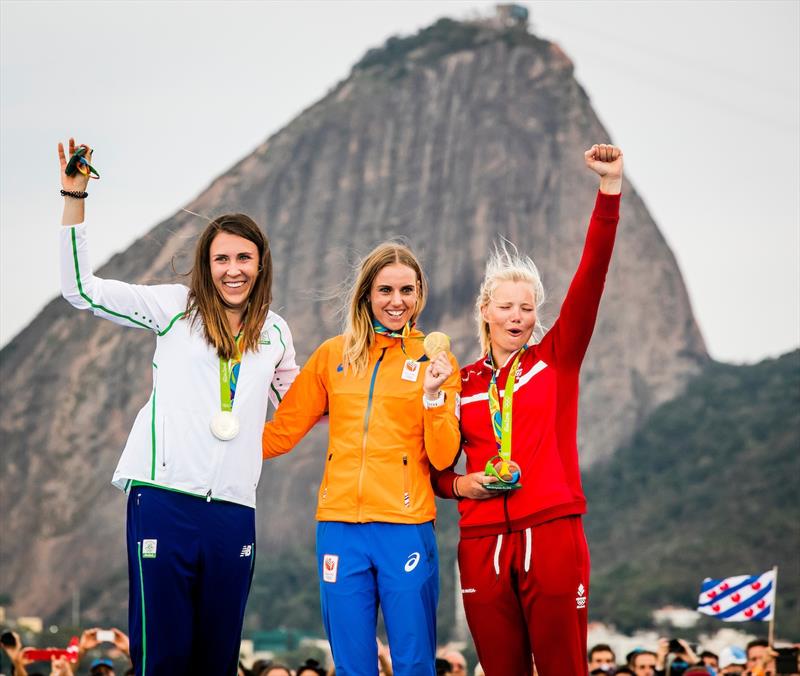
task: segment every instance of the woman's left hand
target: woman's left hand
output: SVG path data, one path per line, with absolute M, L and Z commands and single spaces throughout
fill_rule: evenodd
M 607 194 L 620 194 L 622 185 L 623 165 L 623 153 L 617 146 L 606 144 L 594 144 L 584 155 L 586 166 L 600 176 L 600 191 Z
M 453 367 L 450 361 L 448 352 L 440 352 L 430 363 L 425 372 L 423 387 L 425 394 L 432 398 L 438 395 L 438 392 L 441 386 L 453 373 Z

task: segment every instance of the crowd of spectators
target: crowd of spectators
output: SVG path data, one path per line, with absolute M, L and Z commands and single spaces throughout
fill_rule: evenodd
M 798 645 L 787 649 L 773 649 L 765 639 L 753 639 L 743 648 L 732 644 L 717 653 L 699 648 L 682 639 L 661 638 L 656 646 L 636 648 L 620 659 L 609 644 L 596 644 L 588 650 L 587 672 L 591 676 L 775 676 L 782 674 L 800 674 L 798 663 Z M 104 630 L 92 628 L 84 631 L 77 642 L 66 651 L 62 649 L 33 649 L 24 647 L 18 633 L 9 631 L 3 633 L 0 642 L 13 670 L 8 676 L 131 676 L 135 672 L 130 663 L 129 641 L 125 633 L 117 629 Z M 240 663 L 238 676 L 335 676 L 335 669 L 309 657 L 301 664 L 291 665 L 269 660 L 257 660 L 248 667 Z M 436 661 L 436 676 L 484 676 L 480 664 L 471 667 L 462 653 L 448 646 L 438 649 Z M 393 676 L 389 647 L 378 641 L 379 676 Z M 97 654 L 102 645 L 107 648 L 106 654 Z M 114 667 L 121 661 L 125 663 L 124 668 Z M 49 657 L 49 662 L 43 660 L 44 655 Z
M 3 650 L 11 664 L 11 676 L 108 676 L 132 676 L 135 672 L 131 665 L 129 640 L 127 634 L 116 628 L 106 630 L 92 628 L 83 631 L 76 645 L 67 649 L 51 647 L 42 649 L 24 645 L 19 634 L 12 631 L 3 632 L 0 642 Z M 109 644 L 112 653 L 128 664 L 123 670 L 116 670 L 114 661 L 108 657 L 89 657 L 89 652 L 95 652 L 103 644 Z
M 671 639 L 661 638 L 653 650 L 643 647 L 629 652 L 620 663 L 613 649 L 607 644 L 594 645 L 588 652 L 588 671 L 591 676 L 775 676 L 781 674 L 800 674 L 800 666 L 798 662 L 798 647 L 774 650 L 765 639 L 756 639 L 749 642 L 744 649 L 735 645 L 727 646 L 717 654 L 709 650 L 700 650 L 683 639 Z

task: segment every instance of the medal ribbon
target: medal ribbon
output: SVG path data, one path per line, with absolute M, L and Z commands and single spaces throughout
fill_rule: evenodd
M 409 338 L 412 326 L 409 321 L 403 328 L 401 332 L 394 331 L 386 327 L 376 319 L 372 319 L 372 327 L 375 333 L 391 337 L 400 339 L 401 347 L 404 354 L 407 354 L 405 348 L 405 339 Z M 421 358 L 415 361 L 421 362 L 428 361 L 427 355 L 423 355 Z
M 242 358 L 239 347 L 241 333 L 235 340 L 236 351 L 233 357 L 228 360 L 220 358 L 219 374 L 220 376 L 220 392 L 221 410 L 228 412 L 232 411 L 232 405 L 235 395 L 240 367 L 241 358 Z
M 513 394 L 516 377 L 516 372 L 525 346 L 518 353 L 513 362 L 505 384 L 502 413 L 499 401 L 496 372 L 491 352 L 489 350 L 489 360 L 492 371 L 492 375 L 488 391 L 488 399 L 493 430 L 498 448 L 499 454 L 503 461 L 500 474 L 508 473 L 508 463 L 511 459 L 512 414 Z

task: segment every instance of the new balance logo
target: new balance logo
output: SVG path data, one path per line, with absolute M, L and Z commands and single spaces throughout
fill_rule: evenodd
M 252 553 L 252 545 L 247 545 L 243 546 L 240 554 L 240 558 L 245 557 L 250 557 Z

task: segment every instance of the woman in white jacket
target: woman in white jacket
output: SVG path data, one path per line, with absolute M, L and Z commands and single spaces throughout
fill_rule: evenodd
M 73 305 L 124 326 L 149 329 L 157 336 L 152 365 L 152 392 L 137 416 L 112 481 L 128 493 L 129 628 L 132 658 L 138 674 L 236 674 L 243 617 L 255 556 L 255 493 L 261 469 L 261 434 L 270 398 L 276 406 L 298 373 L 291 334 L 285 321 L 270 310 L 272 269 L 268 240 L 255 223 L 242 213 L 222 216 L 211 222 L 198 239 L 190 284 L 136 285 L 94 277 L 89 261 L 84 209 L 88 173 L 65 174 L 68 158 L 58 144 L 64 207 L 61 235 L 61 293 Z M 70 157 L 81 148 L 69 139 Z M 85 148 L 85 158 L 91 161 L 91 149 Z

